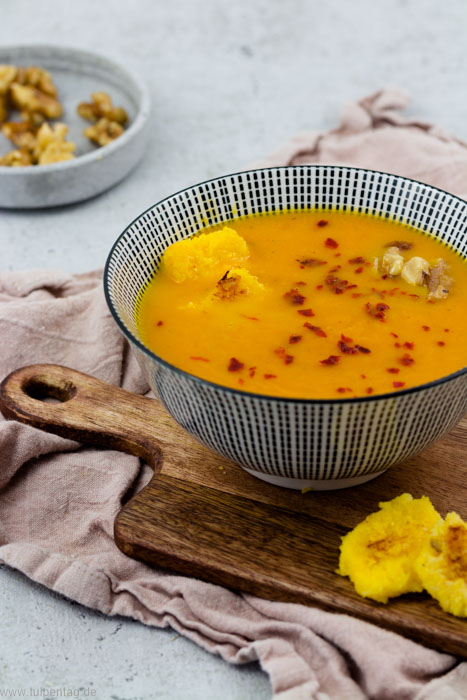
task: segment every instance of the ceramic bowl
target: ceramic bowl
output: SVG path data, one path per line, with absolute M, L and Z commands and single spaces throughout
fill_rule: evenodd
M 103 192 L 124 178 L 136 165 L 143 155 L 146 147 L 149 127 L 150 102 L 148 92 L 138 77 L 130 73 L 127 69 L 100 55 L 79 49 L 45 45 L 0 47 L 0 63 L 24 66 L 37 65 L 48 70 L 57 86 L 64 113 L 60 120 L 69 126 L 68 140 L 76 143 L 76 158 L 69 161 L 41 166 L 19 167 L 15 168 L 0 166 L 0 208 L 43 208 L 78 202 Z M 96 91 L 105 91 L 109 93 L 115 105 L 124 107 L 129 115 L 129 124 L 122 135 L 106 146 L 98 148 L 83 136 L 83 130 L 90 124 L 76 114 L 78 102 L 89 101 L 91 93 Z M 0 156 L 16 147 L 0 133 Z
M 174 242 L 192 235 L 209 224 L 221 224 L 245 215 L 300 208 L 336 209 L 374 215 L 418 227 L 455 248 L 463 258 L 467 255 L 467 202 L 435 188 L 394 175 L 347 167 L 305 165 L 249 171 L 218 178 L 196 185 L 165 199 L 147 210 L 125 229 L 112 248 L 106 264 L 104 282 L 107 301 L 114 318 L 133 348 L 148 383 L 178 423 L 214 451 L 235 461 L 251 474 L 270 483 L 291 488 L 334 489 L 357 485 L 377 476 L 393 465 L 414 456 L 449 431 L 465 412 L 467 400 L 467 373 L 465 369 L 432 382 L 395 393 L 337 400 L 289 399 L 255 394 L 224 387 L 196 377 L 173 366 L 149 350 L 139 338 L 135 323 L 141 293 L 153 276 L 164 250 Z

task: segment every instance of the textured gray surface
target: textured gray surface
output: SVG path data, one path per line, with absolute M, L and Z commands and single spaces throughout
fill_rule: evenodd
M 57 267 L 76 272 L 103 266 L 109 248 L 124 226 L 149 205 L 181 188 L 212 176 L 237 170 L 270 151 L 300 129 L 334 127 L 343 101 L 360 97 L 389 83 L 400 86 L 414 96 L 410 112 L 420 114 L 467 140 L 465 81 L 467 12 L 466 0 L 353 0 L 177 0 L 131 0 L 125 4 L 110 0 L 70 2 L 61 0 L 0 0 L 0 45 L 35 42 L 53 42 L 99 51 L 137 71 L 150 88 L 154 108 L 151 144 L 141 165 L 123 182 L 106 193 L 82 204 L 48 211 L 0 211 L 1 264 L 3 268 Z M 99 699 L 170 698 L 244 700 L 270 698 L 269 681 L 256 667 L 233 668 L 170 631 L 153 630 L 133 622 L 105 618 L 51 594 L 4 568 L 0 596 L 0 688 L 56 687 L 95 688 Z

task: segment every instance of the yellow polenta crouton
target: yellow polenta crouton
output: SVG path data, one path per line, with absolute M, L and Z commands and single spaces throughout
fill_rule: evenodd
M 405 493 L 391 501 L 379 503 L 380 510 L 373 513 L 342 538 L 338 573 L 349 577 L 358 593 L 362 596 L 384 603 L 390 598 L 408 592 L 419 592 L 423 590 L 423 585 L 414 569 L 414 561 L 430 537 L 431 530 L 440 518 L 428 497 L 424 496 L 415 500 L 410 494 Z
M 415 563 L 415 569 L 424 587 L 430 595 L 438 601 L 444 611 L 459 617 L 467 617 L 467 525 L 456 512 L 447 513 L 446 519 L 438 521 Z
M 170 278 L 177 283 L 198 279 L 213 280 L 218 279 L 230 268 L 241 265 L 247 258 L 249 254 L 248 246 L 243 238 L 232 229 L 225 226 L 222 230 L 200 235 L 176 242 L 167 249 L 163 255 L 162 262 Z

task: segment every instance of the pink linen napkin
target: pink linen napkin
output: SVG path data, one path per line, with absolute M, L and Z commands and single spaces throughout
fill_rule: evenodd
M 273 602 L 228 591 L 219 586 L 161 571 L 123 556 L 113 541 L 113 521 L 129 488 L 139 488 L 150 479 L 150 469 L 129 455 L 84 446 L 12 421 L 5 421 L 0 415 L 0 560 L 36 581 L 84 605 L 110 615 L 124 615 L 156 627 L 171 627 L 234 665 L 257 660 L 270 677 L 276 700 L 357 700 L 368 698 L 383 700 L 458 700 L 467 698 L 467 664 L 451 656 L 430 650 L 392 633 L 354 618 L 294 604 Z M 2 340 L 0 379 L 19 366 L 35 363 L 54 363 L 69 366 L 140 394 L 148 390 L 128 347 L 109 314 L 103 297 L 100 271 L 74 276 L 51 270 L 32 270 L 25 272 L 0 272 L 0 336 Z M 348 164 L 380 169 L 420 179 L 458 194 L 467 193 L 467 146 L 428 123 L 403 117 L 399 110 L 407 104 L 407 97 L 395 89 L 388 89 L 346 107 L 340 127 L 328 133 L 309 132 L 299 135 L 257 166 L 317 162 Z

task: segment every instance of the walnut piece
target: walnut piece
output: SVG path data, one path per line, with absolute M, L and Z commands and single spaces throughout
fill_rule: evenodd
M 96 92 L 91 95 L 92 102 L 89 103 L 83 102 L 78 105 L 77 110 L 78 114 L 83 118 L 92 122 L 97 122 L 102 118 L 106 118 L 111 122 L 116 122 L 123 125 L 127 122 L 128 116 L 125 110 L 121 107 L 117 107 L 113 105 L 111 98 L 108 93 L 102 92 Z
M 428 299 L 443 299 L 447 297 L 453 282 L 453 278 L 448 274 L 449 270 L 449 265 L 441 258 L 437 260 L 435 265 L 430 268 L 427 281 L 429 290 Z
M 33 165 L 31 154 L 27 151 L 22 150 L 14 150 L 7 153 L 3 156 L 0 156 L 0 166 L 17 167 L 25 166 L 29 166 Z
M 395 246 L 390 246 L 383 256 L 382 261 L 382 268 L 384 272 L 392 276 L 395 276 L 401 273 L 405 262 L 403 256 L 399 253 L 399 248 Z
M 36 138 L 37 128 L 28 121 L 16 122 L 10 121 L 4 123 L 1 128 L 5 137 L 12 141 L 17 148 L 21 150 L 26 150 L 32 153 L 36 144 Z
M 426 260 L 420 257 L 415 256 L 406 262 L 403 267 L 401 273 L 401 277 L 407 282 L 412 285 L 424 285 L 427 273 L 429 273 L 430 266 Z
M 118 122 L 109 120 L 108 118 L 103 117 L 95 124 L 85 129 L 83 132 L 86 137 L 100 146 L 105 146 L 123 134 L 124 130 L 122 126 Z
M 27 85 L 22 85 L 14 81 L 10 86 L 10 95 L 13 106 L 22 111 L 29 113 L 37 113 L 49 119 L 55 119 L 61 116 L 63 109 L 61 105 L 57 100 L 43 92 L 37 88 Z
M 30 66 L 26 68 L 19 67 L 17 71 L 17 75 L 14 81 L 20 84 L 34 87 L 52 98 L 57 98 L 57 89 L 52 80 L 51 74 L 43 68 L 36 66 Z
M 17 73 L 17 67 L 10 65 L 0 65 L 0 96 L 6 96 L 11 84 L 15 80 Z
M 69 160 L 75 157 L 73 153 L 75 147 L 74 143 L 66 141 L 66 136 L 68 132 L 68 127 L 64 124 L 58 123 L 51 127 L 48 123 L 44 123 L 39 129 L 37 133 L 36 142 L 33 153 L 33 157 L 39 165 L 55 163 Z

